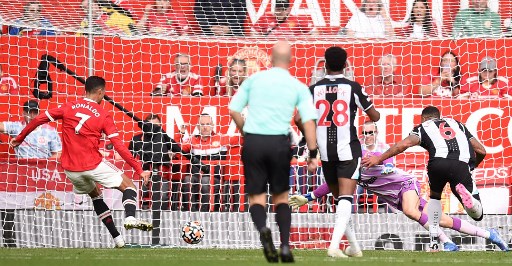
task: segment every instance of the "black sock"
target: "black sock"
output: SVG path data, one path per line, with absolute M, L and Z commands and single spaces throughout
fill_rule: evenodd
M 135 217 L 136 207 L 136 201 L 137 193 L 134 188 L 129 187 L 128 189 L 127 187 L 123 193 L 122 201 L 125 209 L 125 217 L 127 217 L 131 216 Z
M 120 234 L 117 230 L 113 221 L 113 220 L 110 209 L 108 207 L 101 196 L 92 199 L 93 203 L 94 209 L 99 218 L 104 224 L 105 225 L 112 236 L 114 238 L 120 235 Z
M 266 221 L 267 215 L 263 206 L 258 204 L 257 204 L 250 206 L 249 211 L 251 214 L 251 216 L 257 230 L 261 231 L 262 228 L 266 227 Z
M 289 246 L 290 229 L 291 225 L 291 210 L 288 204 L 283 203 L 276 206 L 276 214 L 275 218 L 276 222 L 278 225 L 280 233 L 281 242 L 281 246 Z

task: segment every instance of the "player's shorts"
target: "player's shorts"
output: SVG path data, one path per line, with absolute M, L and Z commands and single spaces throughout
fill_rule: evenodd
M 452 192 L 462 203 L 460 196 L 456 191 L 455 186 L 460 183 L 464 185 L 467 190 L 472 193 L 475 198 L 479 200 L 478 190 L 477 189 L 471 174 L 469 165 L 467 163 L 457 160 L 441 158 L 435 158 L 430 160 L 427 166 L 427 173 L 428 173 L 430 189 L 435 192 L 440 193 L 442 192 L 446 184 L 449 183 Z
M 338 184 L 338 178 L 346 178 L 355 180 L 359 179 L 360 175 L 361 168 L 360 167 L 361 159 L 360 157 L 353 160 L 345 161 L 322 161 L 322 169 L 325 179 L 326 183 L 329 185 L 334 185 Z
M 420 195 L 421 189 L 421 185 L 418 180 L 414 179 L 406 181 L 405 180 L 402 184 L 402 188 L 398 194 L 398 204 L 395 204 L 395 206 L 392 204 L 388 202 L 392 207 L 397 209 L 401 211 L 403 210 L 402 206 L 402 202 L 403 194 L 406 192 L 411 191 L 415 191 L 418 196 L 420 199 L 420 212 L 424 208 L 426 201 L 421 199 Z M 385 201 L 385 197 L 381 197 L 379 198 Z
M 267 184 L 270 184 L 270 193 L 278 194 L 289 190 L 289 180 L 290 162 L 292 158 L 292 152 L 289 137 L 284 135 L 266 135 L 250 134 L 248 133 L 244 135 L 244 142 L 242 152 L 242 160 L 244 165 L 245 185 L 245 192 L 249 194 L 259 194 L 267 192 Z
M 91 170 L 80 172 L 74 172 L 65 170 L 65 173 L 74 186 L 74 192 L 77 194 L 88 194 L 94 190 L 96 186 L 96 183 L 98 183 L 105 187 L 110 188 L 116 188 L 120 186 L 123 180 L 123 172 L 114 165 L 104 159 L 96 168 Z

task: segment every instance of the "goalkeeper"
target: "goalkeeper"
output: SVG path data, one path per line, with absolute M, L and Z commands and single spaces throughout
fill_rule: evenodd
M 379 196 L 381 200 L 387 203 L 392 207 L 401 211 L 409 218 L 417 222 L 426 229 L 429 230 L 428 218 L 425 207 L 427 202 L 419 196 L 420 192 L 420 185 L 417 179 L 413 176 L 400 169 L 394 167 L 391 157 L 383 162 L 383 164 L 368 168 L 363 168 L 358 184 Z M 509 251 L 507 244 L 502 239 L 497 231 L 493 229 L 486 230 L 473 225 L 465 220 L 442 214 L 440 225 L 442 227 L 449 228 L 468 235 L 481 237 L 488 239 L 499 247 L 502 251 Z M 294 195 L 289 199 L 290 205 L 294 208 L 298 208 L 315 199 L 323 197 L 329 193 L 329 189 L 326 182 L 311 193 L 304 195 Z M 439 238 L 443 245 L 445 251 L 457 251 L 458 247 L 439 229 Z M 375 152 L 363 151 L 363 157 L 373 155 L 378 156 L 382 152 Z

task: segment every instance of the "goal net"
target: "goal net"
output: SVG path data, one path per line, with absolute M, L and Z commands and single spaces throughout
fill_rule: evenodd
M 487 216 L 480 222 L 470 221 L 481 227 L 496 227 L 508 243 L 510 239 L 512 135 L 508 77 L 511 72 L 509 29 L 512 1 L 488 0 L 489 13 L 479 22 L 470 22 L 471 15 L 456 21 L 456 13 L 472 7 L 472 1 L 456 0 L 401 1 L 321 0 L 290 0 L 289 6 L 282 0 L 210 1 L 107 1 L 64 1 L 42 0 L 38 2 L 0 0 L 0 71 L 0 127 L 3 131 L 0 140 L 0 245 L 14 247 L 113 247 L 112 239 L 94 211 L 89 196 L 75 194 L 58 160 L 49 156 L 57 156 L 62 147 L 52 131 L 62 132 L 58 121 L 41 128 L 16 151 L 7 145 L 10 138 L 17 135 L 34 113 L 33 105 L 24 105 L 30 99 L 37 99 L 40 113 L 84 96 L 84 87 L 80 79 L 92 75 L 103 76 L 107 81 L 107 95 L 138 118 L 159 119 L 168 136 L 178 142 L 184 150 L 201 158 L 211 174 L 201 174 L 198 165 L 177 152 L 168 151 L 165 143 L 143 133 L 136 120 L 106 101 L 102 106 L 112 114 L 126 146 L 138 135 L 130 148 L 144 160 L 145 169 L 153 171 L 152 182 L 146 187 L 104 138 L 99 149 L 105 158 L 133 178 L 138 189 L 138 217 L 154 222 L 154 232 L 120 231 L 128 244 L 191 247 L 181 239 L 181 226 L 189 221 L 201 221 L 205 229 L 205 238 L 197 247 L 259 248 L 259 239 L 250 217 L 240 154 L 240 134 L 231 120 L 227 106 L 240 81 L 251 74 L 271 67 L 270 50 L 277 39 L 287 39 L 293 46 L 293 60 L 290 73 L 309 86 L 324 76 L 323 55 L 326 48 L 336 44 L 347 50 L 350 58 L 344 75 L 362 84 L 381 114 L 376 141 L 391 145 L 405 137 L 420 120 L 421 109 L 429 105 L 439 106 L 443 116 L 461 120 L 486 147 L 487 155 L 482 165 L 472 173 Z M 428 232 L 401 213 L 382 203 L 377 194 L 358 188 L 353 206 L 355 229 L 363 249 L 424 250 L 428 242 Z M 329 196 L 301 208 L 292 214 L 291 244 L 296 248 L 327 248 L 335 219 L 335 203 Z M 306 173 L 303 147 L 295 143 L 295 154 L 290 171 L 290 194 L 311 192 L 324 182 L 322 171 Z M 423 149 L 415 147 L 396 157 L 396 167 L 415 175 L 422 185 L 420 196 L 428 200 L 427 157 Z M 465 250 L 496 249 L 489 241 L 445 229 L 446 234 Z M 117 227 L 121 228 L 124 215 L 120 192 L 103 188 L 104 199 L 112 210 Z M 470 219 L 447 186 L 443 194 L 443 211 L 463 219 Z M 213 137 L 200 140 L 211 132 L 229 139 L 230 145 L 223 146 Z M 268 222 L 277 240 L 279 235 L 270 204 Z M 415 24 L 415 18 L 423 14 L 428 24 Z M 366 118 L 361 112 L 355 122 L 361 126 Z M 482 77 L 497 74 L 490 84 Z M 204 154 L 220 153 L 209 161 Z M 357 129 L 363 143 L 362 128 Z

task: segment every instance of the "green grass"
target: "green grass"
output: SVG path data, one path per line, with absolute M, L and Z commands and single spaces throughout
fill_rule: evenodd
M 61 265 L 68 266 L 79 266 L 86 265 L 99 266 L 103 265 L 112 266 L 126 266 L 181 265 L 185 266 L 192 265 L 219 266 L 241 265 L 246 266 L 267 264 L 261 250 L 234 250 L 212 249 L 93 249 L 12 249 L 0 248 L 0 266 L 19 266 L 28 265 L 41 266 L 46 265 L 57 266 Z M 353 265 L 358 266 L 373 265 L 377 266 L 420 265 L 436 266 L 441 265 L 459 265 L 463 266 L 474 265 L 484 266 L 489 265 L 512 265 L 512 253 L 498 252 L 460 252 L 452 253 L 440 252 L 436 253 L 401 251 L 364 251 L 364 258 L 336 259 L 328 258 L 324 250 L 295 250 L 294 253 L 296 261 L 295 265 L 321 266 L 334 265 Z

